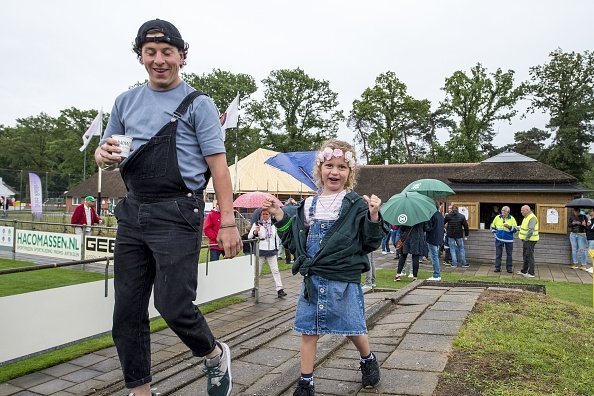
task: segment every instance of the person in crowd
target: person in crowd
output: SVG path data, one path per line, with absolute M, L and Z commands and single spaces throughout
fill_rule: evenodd
M 363 388 L 373 388 L 380 382 L 380 370 L 377 358 L 370 348 L 365 319 L 364 296 L 360 282 L 362 273 L 370 269 L 368 254 L 377 249 L 388 230 L 378 211 L 382 201 L 375 195 L 361 197 L 352 190 L 355 183 L 357 168 L 355 150 L 349 143 L 334 139 L 324 141 L 316 157 L 314 174 L 319 190 L 318 194 L 303 200 L 295 216 L 290 218 L 270 199 L 263 204 L 277 220 L 276 224 L 284 242 L 295 256 L 292 272 L 301 274 L 304 278 L 296 310 L 294 330 L 302 334 L 300 347 L 301 375 L 293 396 L 309 396 L 315 394 L 313 374 L 318 339 L 322 334 L 342 335 L 347 336 L 359 352 Z
M 71 224 L 79 226 L 74 227 L 75 234 L 80 235 L 84 234 L 86 235 L 90 235 L 92 231 L 92 226 L 95 224 L 102 224 L 103 222 L 101 218 L 97 214 L 95 210 L 95 205 L 96 201 L 95 198 L 91 196 L 86 196 L 82 204 L 77 206 L 74 211 L 71 218 Z
M 397 242 L 400 238 L 400 227 L 397 225 L 392 225 L 390 230 L 391 234 L 391 245 L 395 247 Z M 400 255 L 398 251 L 394 247 L 395 255 L 394 260 L 398 260 Z
M 444 216 L 438 209 L 432 216 L 428 224 L 426 232 L 426 238 L 429 255 L 433 268 L 433 275 L 426 280 L 435 281 L 441 281 L 441 276 L 439 258 L 439 247 L 443 242 L 444 235 L 445 231 L 444 226 Z M 436 202 L 436 208 L 439 209 L 439 203 Z
M 539 227 L 538 220 L 528 205 L 523 205 L 521 208 L 521 213 L 524 217 L 519 230 L 519 239 L 522 240 L 523 246 L 523 268 L 517 273 L 527 278 L 535 278 L 535 269 L 534 252 L 535 246 L 539 239 Z
M 287 295 L 283 288 L 282 281 L 278 266 L 277 257 L 278 248 L 280 243 L 276 227 L 272 224 L 269 210 L 262 209 L 260 220 L 253 224 L 248 234 L 248 239 L 257 238 L 259 241 L 258 245 L 259 251 L 259 272 L 261 273 L 264 262 L 268 263 L 274 280 L 278 297 L 281 298 Z
M 578 208 L 573 208 L 572 213 L 568 219 L 568 228 L 572 254 L 572 262 L 571 269 L 577 269 L 581 267 L 584 269 L 587 268 L 587 259 L 586 255 L 588 244 L 586 235 L 587 219 L 585 215 L 581 213 Z
M 194 356 L 205 358 L 202 366 L 207 375 L 207 392 L 209 396 L 230 396 L 232 388 L 230 348 L 224 343 L 216 340 L 200 310 L 193 303 L 197 295 L 197 266 L 204 213 L 204 189 L 211 175 L 222 218 L 217 240 L 227 258 L 233 258 L 242 248 L 241 238 L 236 225 L 232 203 L 232 188 L 217 107 L 208 96 L 194 89 L 181 79 L 180 71 L 186 62 L 189 47 L 174 24 L 156 18 L 142 24 L 133 43 L 133 50 L 148 74 L 148 82 L 126 91 L 116 99 L 102 139 L 95 153 L 96 164 L 105 169 L 117 166 L 129 192 L 115 208 L 118 225 L 114 256 L 115 303 L 112 334 L 120 360 L 126 386 L 134 396 L 151 396 L 150 334 L 148 312 L 149 299 L 154 288 L 154 304 L 170 328 L 189 348 Z M 122 161 L 120 143 L 113 135 L 132 136 L 131 154 Z
M 441 248 L 444 255 L 444 263 L 451 265 L 451 257 L 450 250 L 448 242 L 447 234 L 445 232 L 445 224 L 444 226 L 444 237 L 442 243 L 442 248 Z M 449 205 L 447 209 L 447 213 L 444 214 L 444 216 L 452 212 L 452 205 Z
M 452 211 L 446 215 L 444 221 L 446 228 L 446 232 L 451 258 L 451 266 L 456 269 L 458 260 L 460 261 L 462 268 L 468 268 L 468 266 L 465 255 L 464 240 L 469 236 L 469 227 L 465 216 L 461 213 L 459 213 L 457 205 L 452 205 Z
M 403 275 L 402 273 L 409 253 L 412 257 L 412 277 L 413 281 L 418 280 L 418 272 L 420 259 L 428 254 L 428 249 L 425 237 L 425 233 L 429 228 L 428 221 L 411 226 L 400 226 L 402 246 L 397 271 L 393 281 L 400 281 Z
M 381 247 L 382 245 L 382 254 L 385 255 L 391 253 L 390 247 L 390 243 L 392 235 L 392 229 L 390 224 L 390 230 L 383 239 L 382 242 Z
M 587 218 L 586 230 L 586 234 L 588 243 L 588 251 L 589 255 L 594 263 L 594 208 L 589 208 L 589 214 Z M 592 273 L 592 269 L 594 265 L 590 267 L 582 266 L 581 269 L 586 271 Z
M 495 247 L 496 251 L 495 268 L 495 272 L 501 272 L 502 255 L 504 247 L 506 251 L 506 271 L 509 273 L 513 273 L 513 268 L 512 255 L 513 251 L 514 235 L 518 230 L 517 223 L 514 217 L 510 213 L 510 208 L 507 206 L 503 206 L 500 215 L 496 216 L 490 226 L 491 231 L 495 236 Z
M 363 287 L 365 289 L 371 289 L 376 287 L 376 269 L 374 256 L 374 252 L 370 252 L 368 255 L 369 262 L 370 264 L 370 268 L 369 270 L 365 272 L 365 275 Z
M 222 256 L 224 256 L 224 251 L 222 247 L 218 244 L 217 238 L 219 231 L 221 223 L 221 214 L 219 206 L 217 202 L 206 218 L 204 223 L 203 232 L 205 236 L 209 239 L 209 257 L 210 261 L 217 261 Z

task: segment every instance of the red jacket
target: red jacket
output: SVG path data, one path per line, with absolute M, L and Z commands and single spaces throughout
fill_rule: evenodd
M 76 208 L 71 218 L 71 224 L 87 225 L 84 204 L 79 204 Z M 91 213 L 91 225 L 98 224 L 101 219 L 97 214 L 93 206 L 90 207 Z
M 212 210 L 207 217 L 204 223 L 203 232 L 209 239 L 210 249 L 222 251 L 223 249 L 218 246 L 217 237 L 219 231 L 221 220 L 221 212 L 214 210 Z

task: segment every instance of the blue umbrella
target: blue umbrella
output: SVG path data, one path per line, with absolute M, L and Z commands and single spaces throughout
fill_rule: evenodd
M 304 152 L 296 152 L 280 153 L 272 157 L 264 162 L 288 174 L 309 187 L 314 190 L 318 188 L 314 182 L 313 171 L 317 153 L 316 151 L 308 151 Z

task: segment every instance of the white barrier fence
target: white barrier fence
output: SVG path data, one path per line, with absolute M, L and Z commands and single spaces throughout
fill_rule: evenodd
M 105 280 L 5 297 L 0 298 L 0 317 L 2 321 L 0 328 L 0 364 L 23 357 L 107 332 L 111 330 L 114 298 L 113 279 L 110 279 L 108 285 L 108 297 L 105 297 Z M 234 258 L 199 264 L 198 283 L 196 304 L 203 304 L 227 296 L 250 290 L 256 286 L 255 270 L 257 266 L 254 254 Z M 159 316 L 151 298 L 149 313 L 151 318 Z

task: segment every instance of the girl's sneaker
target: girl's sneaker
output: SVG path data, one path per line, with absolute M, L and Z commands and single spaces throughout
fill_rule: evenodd
M 409 278 L 414 278 L 413 274 L 411 271 L 408 275 Z
M 394 281 L 400 281 L 401 279 L 401 274 L 396 274 L 395 278 L 394 276 Z

